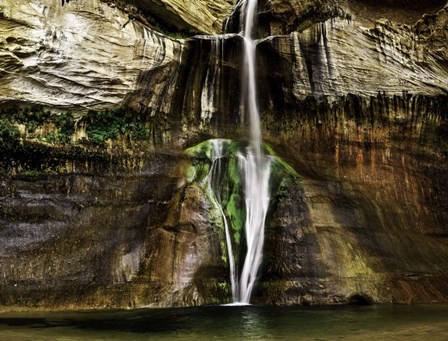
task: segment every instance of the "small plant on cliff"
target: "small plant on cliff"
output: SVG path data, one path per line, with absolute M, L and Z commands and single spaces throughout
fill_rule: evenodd
M 45 122 L 49 120 L 51 115 L 51 112 L 42 108 L 38 106 L 29 107 L 9 113 L 10 119 L 18 123 L 26 126 L 28 133 L 33 133 L 38 127 L 42 126 Z
M 52 131 L 46 135 L 42 137 L 42 140 L 49 143 L 54 144 L 58 142 L 58 138 L 54 131 Z
M 55 124 L 58 129 L 58 140 L 62 142 L 69 142 L 72 135 L 74 134 L 75 130 L 75 122 L 74 118 L 71 113 L 64 113 L 55 117 L 54 120 Z
M 107 140 L 116 138 L 118 134 L 122 129 L 124 124 L 122 114 L 122 112 L 118 110 L 114 111 L 102 111 L 104 112 L 89 111 L 86 117 L 82 118 L 87 124 L 86 130 L 88 135 L 92 142 L 97 144 L 101 144 Z
M 30 107 L 20 108 L 12 107 L 1 111 L 0 114 L 1 120 L 7 122 L 11 125 L 24 125 L 28 134 L 27 138 L 37 138 L 50 143 L 68 143 L 75 130 L 75 121 L 71 113 L 53 114 L 49 111 L 39 106 L 34 106 Z
M 13 126 L 10 122 L 3 119 L 4 120 L 0 120 L 0 148 L 4 148 L 11 145 L 15 144 L 19 142 L 19 137 L 20 135 L 18 130 L 17 127 Z

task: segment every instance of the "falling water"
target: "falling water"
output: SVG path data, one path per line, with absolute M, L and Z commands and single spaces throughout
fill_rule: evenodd
M 235 268 L 235 263 L 229 227 L 227 219 L 222 206 L 222 202 L 220 185 L 222 181 L 223 177 L 222 161 L 224 146 L 223 140 L 215 139 L 216 140 L 211 140 L 213 148 L 212 155 L 212 164 L 208 178 L 208 184 L 209 188 L 215 197 L 211 198 L 214 204 L 218 209 L 223 219 L 225 229 L 225 233 L 230 274 L 232 293 L 232 297 L 234 302 L 238 300 L 238 289 L 237 276 Z
M 256 155 L 261 157 L 261 140 L 260 123 L 257 99 L 256 77 L 255 76 L 256 72 L 255 67 L 256 43 L 252 37 L 253 31 L 255 24 L 255 17 L 257 9 L 257 0 L 246 0 L 242 14 L 241 22 L 244 23 L 242 30 L 242 34 L 244 41 L 244 62 L 243 77 L 242 81 L 243 85 L 243 94 L 245 94 L 245 98 L 242 98 L 243 106 L 246 112 L 248 111 L 250 122 L 250 137 L 252 146 L 255 150 Z
M 248 114 L 250 126 L 250 142 L 244 153 L 238 153 L 240 167 L 244 183 L 244 187 L 246 211 L 245 232 L 247 251 L 239 281 L 238 302 L 243 303 L 249 303 L 261 263 L 264 239 L 264 226 L 270 198 L 269 193 L 270 161 L 264 154 L 262 150 L 259 113 L 257 101 L 256 74 L 255 62 L 256 50 L 256 43 L 253 38 L 253 33 L 257 8 L 257 0 L 246 0 L 242 14 L 241 22 L 244 23 L 241 34 L 244 40 L 244 66 L 242 83 L 244 97 L 242 101 L 243 114 Z
M 244 66 L 242 76 L 242 96 L 241 101 L 242 117 L 249 117 L 250 131 L 248 146 L 237 153 L 238 160 L 244 191 L 246 213 L 244 230 L 247 249 L 239 279 L 233 251 L 231 235 L 227 218 L 222 205 L 220 184 L 223 178 L 222 160 L 224 147 L 223 140 L 211 140 L 213 147 L 212 164 L 208 180 L 209 189 L 214 193 L 213 203 L 219 210 L 224 223 L 233 299 L 234 304 L 249 304 L 253 288 L 256 282 L 258 272 L 262 261 L 263 251 L 265 221 L 270 199 L 269 195 L 270 159 L 263 153 L 262 146 L 259 113 L 257 101 L 256 74 L 255 60 L 256 56 L 256 42 L 253 38 L 253 33 L 256 20 L 257 0 L 241 0 L 237 7 L 241 7 L 241 31 L 239 35 L 244 39 Z

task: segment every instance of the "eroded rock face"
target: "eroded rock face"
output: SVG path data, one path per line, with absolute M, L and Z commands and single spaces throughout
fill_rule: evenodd
M 189 29 L 200 33 L 213 34 L 221 32 L 224 19 L 228 16 L 232 8 L 233 0 L 223 0 L 209 1 L 203 0 L 197 1 L 187 0 L 189 1 L 170 0 L 131 0 L 129 2 L 150 15 L 155 16 L 159 18 L 170 25 L 180 29 Z
M 273 103 L 277 101 L 292 102 L 296 99 L 303 98 L 311 94 L 318 98 L 322 96 L 337 96 L 343 94 L 356 94 L 362 96 L 374 96 L 379 93 L 385 93 L 391 96 L 400 94 L 404 91 L 414 94 L 423 94 L 432 96 L 446 93 L 447 87 L 448 71 L 445 66 L 444 54 L 448 46 L 440 46 L 438 51 L 429 51 L 428 42 L 419 43 L 417 35 L 407 29 L 398 27 L 388 22 L 377 22 L 373 29 L 365 29 L 354 26 L 351 22 L 341 19 L 334 19 L 313 26 L 300 33 L 294 33 L 288 36 L 272 37 L 261 42 L 258 46 L 261 61 L 260 90 L 266 92 L 266 96 L 261 96 L 261 101 Z M 278 60 L 276 64 L 271 63 L 272 58 Z
M 357 22 L 365 26 L 370 27 L 379 19 L 386 19 L 392 21 L 411 25 L 422 17 L 425 13 L 433 13 L 446 6 L 445 0 L 423 1 L 388 1 L 352 0 L 334 1 L 336 0 L 307 0 L 303 1 L 295 0 L 267 0 L 260 3 L 260 7 L 261 23 L 269 33 L 270 35 L 287 34 L 296 31 L 301 31 L 316 22 L 320 21 L 324 21 L 332 17 L 339 16 L 353 19 Z
M 1 282 L 1 305 L 70 307 L 85 306 L 120 306 L 133 305 L 132 295 L 126 295 L 128 283 L 136 282 L 141 272 L 141 265 L 148 252 L 148 227 L 162 222 L 166 212 L 166 206 L 177 186 L 176 174 L 168 175 L 176 162 L 174 158 L 166 157 L 162 160 L 160 156 L 153 159 L 149 155 L 132 170 L 132 166 L 118 167 L 104 163 L 88 166 L 82 162 L 74 162 L 71 169 L 60 169 L 58 174 L 28 173 L 15 177 L 2 177 L 0 206 L 2 211 L 0 221 L 2 242 L 1 271 L 4 277 Z M 121 293 L 114 298 L 114 291 Z M 151 164 L 158 164 L 158 169 Z
M 188 127 L 198 131 L 216 131 L 216 122 L 239 122 L 239 79 L 241 42 L 239 37 L 230 35 L 212 38 L 201 36 L 185 41 L 172 40 L 146 28 L 120 11 L 102 3 L 92 2 L 84 5 L 77 2 L 63 7 L 51 1 L 4 5 L 2 12 L 2 79 L 0 85 L 2 102 L 42 104 L 48 107 L 80 112 L 90 109 L 127 105 L 160 121 L 169 120 L 171 126 L 181 131 Z M 311 25 L 305 31 L 287 36 L 274 36 L 260 42 L 258 47 L 260 76 L 259 84 L 261 101 L 294 103 L 294 98 L 302 99 L 310 94 L 316 96 L 328 95 L 337 96 L 351 93 L 370 96 L 382 91 L 392 95 L 404 92 L 434 95 L 446 92 L 447 71 L 444 64 L 446 55 L 446 8 L 434 15 L 423 19 L 414 27 L 402 26 L 386 21 L 377 22 L 374 28 L 367 29 L 336 14 L 334 19 Z
M 354 295 L 359 295 L 367 301 L 404 303 L 445 302 L 447 289 L 444 283 L 448 269 L 444 260 L 447 256 L 447 201 L 439 195 L 446 192 L 448 185 L 444 175 L 447 169 L 446 156 L 446 115 L 447 101 L 422 105 L 428 99 L 414 98 L 413 110 L 398 98 L 383 107 L 379 98 L 371 103 L 360 101 L 353 97 L 344 100 L 338 108 L 325 109 L 325 104 L 304 104 L 310 112 L 308 118 L 301 115 L 287 117 L 284 127 L 275 128 L 280 119 L 271 122 L 272 136 L 267 138 L 278 143 L 277 150 L 303 177 L 303 189 L 291 187 L 277 202 L 283 207 L 275 213 L 268 227 L 267 257 L 257 300 L 274 304 L 319 304 L 348 303 Z M 374 114 L 360 117 L 356 112 Z M 279 138 L 287 131 L 296 132 Z M 297 119 L 295 128 L 289 125 Z
M 180 43 L 150 30 L 136 21 L 130 19 L 126 14 L 99 1 L 80 2 L 72 1 L 69 5 L 61 6 L 60 1 L 44 0 L 24 2 L 7 1 L 0 4 L 0 73 L 1 103 L 18 103 L 41 104 L 54 109 L 84 111 L 88 109 L 120 105 L 128 93 L 137 87 L 139 75 L 152 69 L 152 82 L 155 96 L 161 96 L 159 89 L 167 86 L 166 76 L 175 71 L 179 61 L 182 47 Z
M 413 24 L 425 14 L 434 13 L 446 6 L 446 1 L 442 0 L 426 0 L 422 1 L 412 0 L 400 0 L 396 1 L 386 0 L 375 1 L 371 0 L 347 0 L 342 2 L 342 6 L 355 15 L 357 19 L 365 22 L 369 21 L 372 23 L 378 19 L 383 18 L 405 24 Z
M 276 0 L 268 0 L 262 7 L 263 16 L 260 18 L 263 24 L 269 23 L 269 35 L 274 35 L 283 34 L 298 30 L 300 26 L 302 29 L 307 27 L 310 23 L 318 21 L 324 21 L 341 13 L 342 15 L 342 11 L 338 6 L 338 2 L 333 0 L 308 0 L 304 1 L 294 0 L 290 1 Z M 269 12 L 269 16 L 265 14 Z M 266 17 L 266 21 L 262 19 Z
M 229 295 L 228 278 L 228 272 L 224 262 L 221 246 L 222 234 L 219 227 L 210 218 L 211 204 L 198 184 L 193 183 L 185 185 L 176 195 L 167 214 L 167 218 L 161 226 L 151 231 L 149 240 L 150 250 L 145 266 L 144 274 L 149 274 L 148 283 L 152 286 L 160 286 L 160 291 L 156 293 L 156 301 L 161 306 L 184 306 L 210 304 L 218 304 L 222 302 L 228 302 Z M 152 297 L 146 297 L 148 301 L 154 305 Z
M 40 104 L 55 111 L 71 111 L 79 117 L 87 110 L 122 106 L 131 108 L 151 125 L 151 140 L 137 145 L 126 132 L 101 146 L 75 146 L 82 154 L 63 154 L 66 147 L 28 140 L 26 131 L 13 141 L 30 152 L 3 168 L 0 178 L 0 232 L 3 247 L 0 251 L 0 303 L 5 305 L 42 306 L 61 308 L 171 306 L 219 303 L 230 301 L 228 270 L 223 257 L 220 226 L 211 218 L 211 201 L 197 183 L 186 181 L 186 170 L 193 160 L 182 154 L 182 150 L 212 137 L 239 138 L 246 136 L 245 118 L 240 116 L 241 38 L 234 34 L 178 40 L 160 35 L 107 3 L 70 1 L 69 5 L 61 6 L 59 1 L 37 0 L 26 2 L 8 2 L 0 4 L 0 108 L 22 104 Z M 303 179 L 295 184 L 286 182 L 273 195 L 267 226 L 265 259 L 254 301 L 265 304 L 332 304 L 352 301 L 446 303 L 448 194 L 446 153 L 448 90 L 446 11 L 438 1 L 426 2 L 422 10 L 437 9 L 413 25 L 400 25 L 389 20 L 400 17 L 389 1 L 346 1 L 337 5 L 332 1 L 271 1 L 260 4 L 260 37 L 257 53 L 259 99 L 264 138 Z M 160 2 L 155 13 L 181 28 L 214 32 L 227 4 L 195 2 L 197 8 L 211 11 L 210 17 L 200 25 L 201 16 L 183 11 L 178 2 Z M 380 5 L 390 15 L 374 24 L 361 14 Z M 134 3 L 145 11 L 153 1 Z M 60 150 L 52 160 L 43 150 Z M 76 125 L 75 134 L 86 136 L 86 132 Z
M 224 302 L 228 300 L 227 272 L 222 260 L 219 233 L 208 219 L 209 204 L 198 187 L 184 182 L 183 157 L 175 154 L 148 154 L 139 160 L 133 158 L 119 164 L 95 163 L 88 166 L 83 162 L 74 161 L 69 168 L 60 168 L 57 174 L 35 171 L 2 178 L 0 182 L 0 235 L 2 242 L 1 258 L 0 304 L 10 306 L 67 308 L 167 306 L 186 306 Z
M 260 40 L 257 49 L 259 106 L 267 121 L 271 115 L 277 118 L 290 115 L 309 96 L 319 99 L 327 96 L 329 102 L 350 94 L 368 99 L 379 94 L 391 97 L 409 95 L 439 96 L 447 93 L 448 72 L 444 56 L 448 48 L 440 37 L 445 26 L 445 8 L 437 14 L 437 23 L 427 34 L 427 38 L 415 33 L 415 28 L 400 26 L 387 21 L 379 21 L 369 30 L 340 17 L 315 24 L 303 31 L 284 36 L 273 36 Z M 187 43 L 179 71 L 183 80 L 176 94 L 173 117 L 182 117 L 191 135 L 210 134 L 217 136 L 240 136 L 245 134 L 240 124 L 246 120 L 239 115 L 240 82 L 238 71 L 241 66 L 238 52 L 241 45 L 241 37 L 230 34 L 212 39 L 199 36 Z M 434 50 L 431 44 L 438 44 Z

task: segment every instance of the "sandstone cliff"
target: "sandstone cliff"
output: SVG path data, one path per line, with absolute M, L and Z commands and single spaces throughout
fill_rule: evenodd
M 182 150 L 213 137 L 238 139 L 246 137 L 245 118 L 239 115 L 240 95 L 241 39 L 237 33 L 238 8 L 225 1 L 196 1 L 193 7 L 182 7 L 178 1 L 78 1 L 35 0 L 29 1 L 5 1 L 0 4 L 0 231 L 0 304 L 11 306 L 43 306 L 55 308 L 169 306 L 225 302 L 230 300 L 228 270 L 222 243 L 222 226 L 199 180 L 210 162 L 204 155 L 185 155 Z M 275 0 L 260 2 L 259 42 L 257 49 L 259 99 L 265 140 L 298 174 L 299 182 L 286 177 L 273 194 L 268 220 L 265 258 L 255 302 L 274 304 L 307 304 L 363 302 L 433 303 L 447 301 L 448 217 L 447 149 L 448 73 L 448 10 L 444 1 L 370 1 L 313 1 Z M 201 35 L 187 38 L 183 32 L 217 33 L 226 26 L 228 34 L 215 36 Z M 189 174 L 193 166 L 198 174 L 195 181 Z

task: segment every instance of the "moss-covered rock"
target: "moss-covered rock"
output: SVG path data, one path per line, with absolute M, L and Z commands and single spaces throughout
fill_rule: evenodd
M 190 182 L 199 184 L 205 196 L 211 204 L 210 219 L 218 224 L 221 230 L 221 247 L 223 256 L 229 253 L 226 243 L 224 220 L 225 218 L 229 228 L 233 254 L 237 271 L 242 268 L 246 251 L 245 232 L 245 226 L 246 212 L 243 181 L 238 154 L 243 152 L 246 142 L 234 140 L 209 140 L 189 148 L 187 152 L 192 158 L 192 164 L 187 173 L 187 177 Z M 269 217 L 273 216 L 278 208 L 279 200 L 287 188 L 300 188 L 300 178 L 293 168 L 276 155 L 270 146 L 265 145 L 264 149 L 271 161 L 270 191 L 273 198 L 271 202 L 266 225 L 270 224 Z M 228 258 L 223 259 L 228 263 Z

